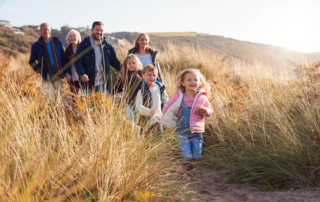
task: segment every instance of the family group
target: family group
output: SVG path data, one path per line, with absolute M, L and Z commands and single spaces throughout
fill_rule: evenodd
M 41 23 L 40 28 L 41 37 L 32 46 L 29 64 L 32 66 L 33 70 L 41 74 L 43 81 L 43 89 L 47 90 L 52 98 L 61 92 L 62 80 L 65 77 L 70 87 L 74 101 L 79 98 L 80 94 L 90 94 L 94 92 L 113 95 L 122 92 L 125 100 L 125 110 L 126 118 L 132 123 L 133 127 L 140 126 L 148 129 L 144 132 L 149 136 L 156 136 L 163 134 L 163 126 L 175 129 L 176 136 L 181 154 L 184 171 L 184 180 L 190 179 L 189 171 L 194 169 L 194 162 L 201 158 L 203 135 L 205 129 L 204 118 L 212 115 L 213 110 L 208 100 L 209 87 L 204 76 L 196 69 L 186 69 L 180 72 L 177 77 L 177 93 L 168 101 L 159 63 L 157 59 L 157 52 L 150 47 L 148 34 L 140 34 L 135 41 L 135 47 L 129 50 L 122 64 L 117 58 L 116 53 L 111 43 L 104 38 L 104 24 L 98 20 L 92 24 L 91 34 L 81 41 L 80 33 L 72 28 L 65 38 L 70 45 L 65 50 L 58 38 L 51 35 L 51 26 L 47 23 Z M 110 90 L 110 65 L 122 74 L 114 87 Z

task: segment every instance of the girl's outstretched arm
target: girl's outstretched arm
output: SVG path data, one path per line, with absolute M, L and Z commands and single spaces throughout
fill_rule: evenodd
M 164 106 L 162 112 L 163 115 L 167 110 L 179 97 L 179 93 L 177 92 Z

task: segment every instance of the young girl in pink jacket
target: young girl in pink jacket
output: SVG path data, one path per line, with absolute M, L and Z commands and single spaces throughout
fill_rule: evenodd
M 180 151 L 183 165 L 184 175 L 183 180 L 189 180 L 190 176 L 188 172 L 194 168 L 194 164 L 192 162 L 200 159 L 201 157 L 203 138 L 202 133 L 204 132 L 205 126 L 204 118 L 212 116 L 213 110 L 208 100 L 208 91 L 210 90 L 205 78 L 198 69 L 185 69 L 177 77 L 177 92 L 167 104 L 163 107 L 163 116 L 160 121 L 160 123 L 168 127 L 176 129 L 175 134 L 178 141 Z

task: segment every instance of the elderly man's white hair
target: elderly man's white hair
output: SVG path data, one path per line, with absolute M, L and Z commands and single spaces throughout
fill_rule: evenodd
M 41 30 L 43 26 L 47 26 L 50 27 L 50 30 L 51 30 L 51 26 L 48 24 L 50 23 L 42 23 L 40 26 L 40 30 Z

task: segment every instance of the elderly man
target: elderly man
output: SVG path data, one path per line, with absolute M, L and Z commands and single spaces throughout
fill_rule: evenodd
M 40 32 L 41 36 L 38 41 L 33 44 L 31 49 L 31 53 L 29 63 L 33 68 L 37 72 L 41 74 L 43 79 L 43 86 L 49 90 L 49 94 L 51 98 L 54 97 L 54 91 L 59 94 L 61 92 L 63 73 L 69 81 L 71 77 L 68 70 L 63 71 L 63 67 L 65 64 L 65 56 L 63 47 L 61 41 L 57 37 L 51 36 L 51 26 L 47 23 L 42 23 L 40 26 Z
M 85 38 L 79 45 L 78 49 L 77 49 L 75 66 L 81 80 L 81 87 L 83 92 L 89 94 L 93 91 L 102 93 L 103 94 L 107 94 L 109 90 L 110 86 L 110 65 L 118 71 L 121 69 L 121 64 L 117 58 L 115 51 L 111 43 L 106 40 L 103 36 L 104 30 L 104 25 L 101 21 L 97 21 L 93 23 L 91 30 L 92 34 Z

